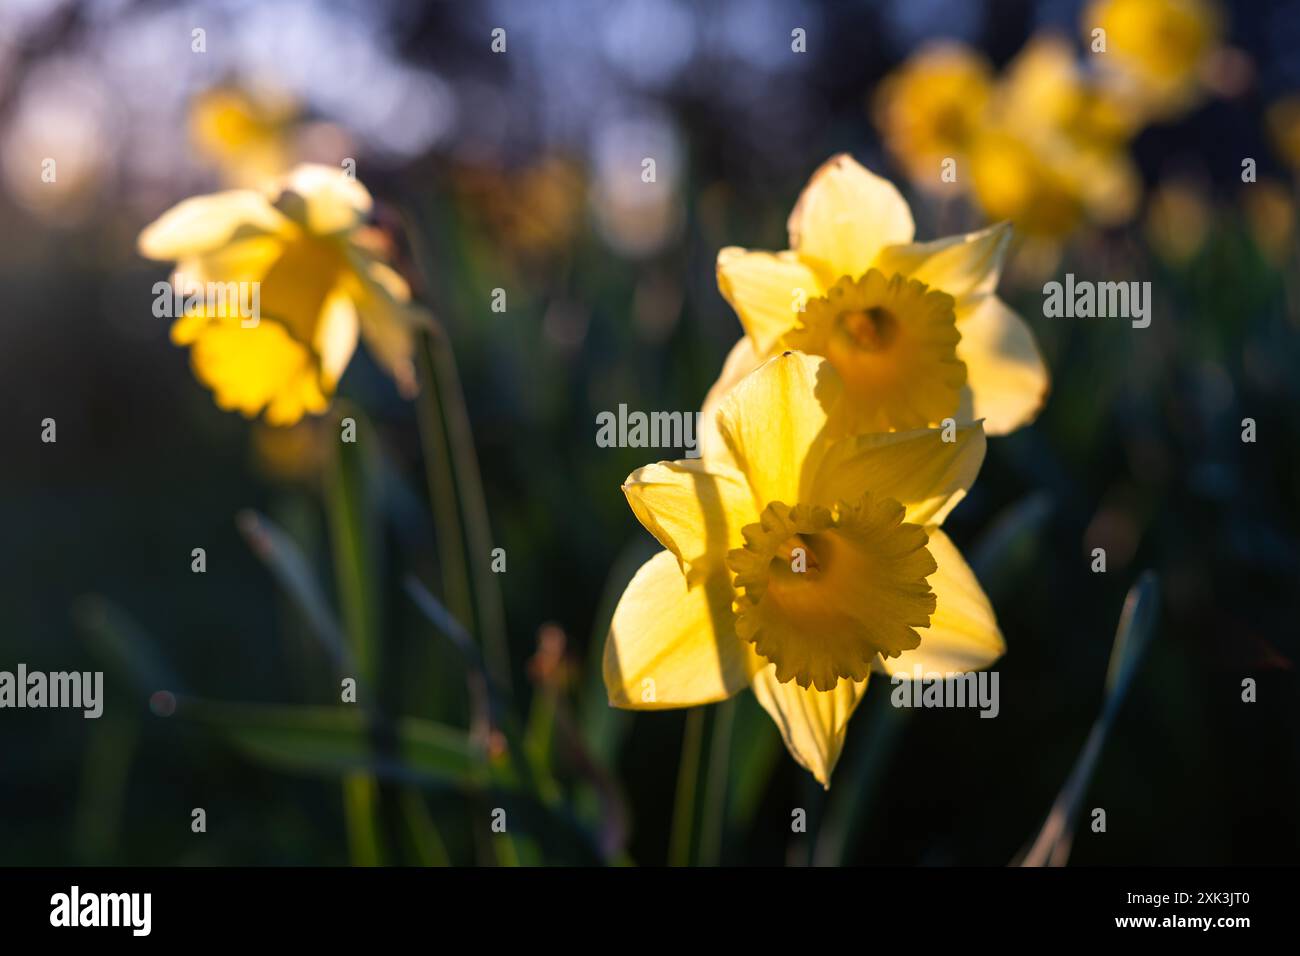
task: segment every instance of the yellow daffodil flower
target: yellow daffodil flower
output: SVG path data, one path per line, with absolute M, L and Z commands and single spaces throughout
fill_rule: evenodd
M 233 190 L 184 200 L 143 230 L 138 240 L 139 253 L 148 258 L 176 262 L 175 280 L 201 287 L 211 284 L 255 283 L 260 291 L 260 315 L 253 320 L 209 300 L 177 317 L 171 329 L 172 341 L 191 348 L 191 363 L 197 378 L 213 390 L 217 406 L 253 417 L 264 411 L 267 424 L 290 425 L 307 413 L 323 413 L 360 339 L 406 395 L 415 392 L 414 336 L 427 317 L 411 304 L 408 284 L 384 262 L 379 235 L 363 226 L 373 201 L 364 186 L 332 167 L 302 164 L 265 191 Z
M 1153 119 L 1171 119 L 1195 104 L 1202 92 L 1202 71 L 1219 44 L 1223 24 L 1218 7 L 1210 0 L 1093 0 L 1084 11 L 1081 23 L 1085 43 L 1091 45 L 1093 30 L 1105 29 L 1106 52 L 1092 54 L 1097 65 L 1119 93 Z
M 982 122 L 993 87 L 992 69 L 982 54 L 962 44 L 946 41 L 926 46 L 880 83 L 875 96 L 874 116 L 887 146 L 903 165 L 912 181 L 920 187 L 937 191 L 942 187 L 941 166 L 943 160 L 964 158 Z M 965 181 L 959 174 L 955 185 L 962 186 Z
M 727 456 L 712 415 L 731 387 L 765 359 L 788 348 L 828 357 L 851 399 L 845 426 L 850 431 L 886 431 L 935 425 L 947 418 L 982 418 L 989 434 L 1004 434 L 1034 420 L 1048 388 L 1048 374 L 1028 326 L 994 294 L 1010 233 L 1007 224 L 929 242 L 913 243 L 914 224 L 907 203 L 891 184 L 865 169 L 845 154 L 827 161 L 811 178 L 788 221 L 791 250 L 775 253 L 724 247 L 716 259 L 719 289 L 738 314 L 746 334 L 733 349 L 703 406 L 700 445 L 705 456 Z
M 749 685 L 777 725 L 791 754 L 826 787 L 840 754 L 848 720 L 864 694 L 872 668 L 910 676 L 918 664 L 924 672 L 964 672 L 988 666 L 1004 652 L 1004 644 L 988 600 L 960 553 L 939 527 L 973 481 L 985 454 L 985 437 L 979 423 L 958 427 L 947 442 L 939 429 L 924 429 L 878 434 L 843 434 L 855 399 L 830 359 L 785 351 L 743 378 L 719 403 L 718 430 L 729 451 L 727 461 L 706 458 L 649 465 L 631 474 L 622 488 L 637 518 L 666 548 L 638 570 L 615 610 L 605 648 L 603 674 L 612 706 L 635 709 L 678 708 L 724 700 Z
M 1058 240 L 1086 221 L 1115 226 L 1132 216 L 1139 196 L 1139 177 L 1125 146 L 1140 122 L 1135 114 L 1081 72 L 1074 49 L 1063 38 L 1046 35 L 1032 39 L 1008 66 L 990 102 L 989 111 L 969 151 L 973 197 L 989 217 L 1009 219 L 1026 237 Z
M 256 187 L 288 168 L 293 150 L 290 133 L 298 117 L 297 106 L 290 97 L 267 91 L 252 92 L 236 87 L 216 87 L 198 94 L 191 103 L 189 114 L 190 139 L 198 152 L 209 159 L 220 171 L 226 184 L 242 187 Z

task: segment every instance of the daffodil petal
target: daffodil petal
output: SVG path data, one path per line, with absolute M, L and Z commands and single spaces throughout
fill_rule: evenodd
M 744 335 L 733 347 L 725 360 L 719 377 L 707 394 L 701 408 L 698 433 L 698 446 L 704 460 L 734 466 L 734 460 L 717 424 L 717 415 L 723 399 L 738 382 L 761 364 L 761 360 L 755 350 L 751 339 Z
M 964 496 L 980 469 L 986 450 L 985 434 L 979 423 L 956 425 L 952 428 L 953 441 L 943 441 L 944 428 L 852 436 L 833 443 L 821 461 L 813 481 L 810 503 L 828 507 L 837 501 L 853 501 L 865 491 L 900 501 L 906 509 L 904 521 L 916 524 L 939 524 Z
M 803 258 L 816 266 L 829 283 L 845 275 L 856 278 L 865 273 L 884 246 L 911 242 L 914 234 L 914 223 L 908 205 L 894 185 L 864 168 L 847 154 L 839 154 L 822 165 L 808 182 L 788 220 L 790 246 Z
M 1045 401 L 1050 385 L 1049 374 L 1031 331 L 1023 320 L 995 295 L 988 295 L 968 312 L 958 316 L 958 328 L 961 334 L 956 354 L 966 364 L 974 417 L 984 419 L 986 432 L 991 435 L 1003 435 L 1033 421 Z
M 962 554 L 942 530 L 930 527 L 927 548 L 939 567 L 927 579 L 936 598 L 936 609 L 931 615 L 929 628 L 918 629 L 921 641 L 917 648 L 903 651 L 898 657 L 879 659 L 886 673 L 912 676 L 918 666 L 922 672 L 959 673 L 988 667 L 1005 653 L 1005 643 L 989 600 Z
M 167 211 L 142 231 L 137 242 L 138 250 L 143 257 L 161 261 L 178 260 L 202 254 L 244 239 L 275 234 L 285 227 L 285 220 L 260 192 L 249 190 L 231 190 L 184 200 Z
M 398 274 L 384 264 L 353 256 L 355 272 L 360 281 L 356 301 L 361 324 L 361 335 L 368 351 L 393 378 L 401 394 L 410 398 L 418 392 L 414 361 L 417 334 L 422 330 L 432 328 L 431 320 L 425 311 L 409 303 L 409 288 Z
M 735 634 L 731 606 L 733 591 L 724 570 L 689 588 L 673 553 L 662 551 L 641 567 L 628 585 L 614 613 L 604 650 L 603 675 L 611 706 L 646 710 L 693 706 L 726 699 L 747 686 L 760 662 Z
M 723 399 L 717 417 L 718 426 L 739 469 L 745 474 L 759 509 L 772 502 L 798 503 L 807 478 L 813 475 L 824 444 L 829 410 L 834 408 L 843 390 L 841 381 L 828 361 L 799 352 L 787 352 L 771 359 L 737 383 Z
M 343 289 L 337 289 L 326 298 L 322 308 L 315 334 L 313 348 L 318 358 L 323 383 L 327 391 L 333 391 L 344 372 L 355 350 L 358 338 L 358 318 L 355 306 L 350 296 Z
M 853 682 L 843 678 L 831 691 L 818 691 L 812 688 L 803 688 L 793 681 L 783 683 L 777 682 L 775 665 L 768 665 L 755 675 L 752 686 L 757 699 L 775 722 L 790 753 L 799 764 L 812 773 L 816 780 L 829 790 L 831 774 L 841 754 L 848 722 L 865 693 L 868 681 Z
M 341 168 L 316 164 L 303 164 L 296 167 L 279 184 L 279 194 L 275 201 L 276 208 L 316 235 L 330 235 L 354 228 L 370 213 L 373 202 L 369 192 L 358 180 L 345 174 Z
M 741 528 L 757 520 L 757 513 L 743 475 L 730 467 L 696 459 L 652 464 L 634 471 L 621 487 L 639 521 L 685 566 L 700 564 L 702 573 L 722 565 L 728 550 L 743 543 Z
M 874 265 L 886 275 L 898 273 L 925 283 L 932 288 L 947 293 L 960 302 L 970 296 L 990 294 L 996 289 L 1011 236 L 1011 223 L 1003 222 L 982 230 L 932 241 L 888 246 L 882 250 Z
M 716 267 L 719 291 L 736 312 L 757 353 L 766 356 L 780 337 L 796 325 L 803 305 L 811 298 L 822 294 L 823 287 L 816 274 L 792 252 L 773 253 L 728 247 L 719 251 Z

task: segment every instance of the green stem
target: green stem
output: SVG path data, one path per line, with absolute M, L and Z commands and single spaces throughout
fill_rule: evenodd
M 703 739 L 705 715 L 703 708 L 696 707 L 688 711 L 685 725 L 670 840 L 668 863 L 673 866 L 690 866 L 697 790 Z
M 501 688 L 510 688 L 510 666 L 501 593 L 491 566 L 492 534 L 470 424 L 453 352 L 442 328 L 436 325 L 423 337 L 421 363 L 431 395 L 440 410 L 446 449 L 449 455 L 455 497 L 459 505 L 465 552 L 468 556 L 470 590 L 472 594 L 478 633 L 490 672 Z
M 701 825 L 699 863 L 705 866 L 717 866 L 720 862 L 723 834 L 726 818 L 731 749 L 736 703 L 733 697 L 715 707 L 711 733 L 709 764 L 703 803 L 704 815 Z
M 364 468 L 364 442 L 371 437 L 356 411 L 347 412 L 356 422 L 356 442 L 340 442 L 332 458 L 326 486 L 332 555 L 345 632 L 359 673 L 355 675 L 359 690 L 377 688 L 379 654 L 379 625 L 375 565 L 375 522 L 368 506 Z M 378 814 L 378 785 L 373 775 L 351 774 L 343 780 L 343 799 L 352 861 L 357 865 L 380 865 L 384 858 Z M 365 699 L 359 702 L 369 710 L 375 703 Z

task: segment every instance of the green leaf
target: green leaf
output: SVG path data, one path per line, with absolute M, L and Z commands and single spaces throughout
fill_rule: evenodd
M 327 598 L 309 563 L 292 538 L 267 518 L 254 510 L 245 510 L 236 515 L 237 526 L 253 551 L 268 567 L 309 623 L 311 632 L 328 654 L 339 676 L 357 676 L 358 667 Z
M 343 776 L 359 772 L 390 779 L 432 786 L 468 787 L 483 784 L 482 757 L 462 731 L 419 718 L 403 718 L 390 727 L 374 726 L 358 708 L 229 703 L 186 697 L 178 703 L 176 716 L 213 732 L 252 759 L 276 769 L 326 777 Z
M 1120 707 L 1127 693 L 1154 634 L 1158 615 L 1159 590 L 1156 574 L 1146 570 L 1129 591 L 1118 623 L 1106 679 L 1106 696 L 1099 716 L 1095 722 L 1070 774 L 1052 806 L 1047 819 L 1030 849 L 1023 856 L 1020 865 L 1028 867 L 1064 865 L 1069 853 L 1076 818 L 1100 755 Z
M 183 683 L 161 655 L 158 644 L 124 611 L 114 603 L 98 595 L 87 595 L 77 599 L 72 608 L 73 619 L 85 635 L 89 647 L 105 664 L 106 668 L 126 681 L 146 697 L 162 690 L 177 692 L 183 691 Z

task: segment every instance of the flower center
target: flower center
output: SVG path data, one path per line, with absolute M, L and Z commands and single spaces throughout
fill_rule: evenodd
M 960 335 L 956 326 L 955 303 L 952 296 L 897 273 L 889 277 L 873 267 L 859 279 L 844 276 L 823 296 L 807 301 L 801 324 L 785 336 L 783 346 L 827 357 L 844 382 L 850 405 L 853 429 L 879 431 L 918 428 L 937 424 L 956 413 L 966 378 L 966 366 L 955 354 Z
M 836 320 L 837 330 L 843 334 L 853 346 L 863 351 L 878 352 L 885 350 L 896 339 L 898 331 L 898 322 L 888 310 L 879 306 L 873 306 L 863 310 L 853 310 L 841 313 Z
M 735 605 L 738 635 L 754 644 L 757 653 L 776 664 L 778 680 L 827 691 L 841 679 L 864 680 L 876 655 L 892 657 L 921 643 L 915 628 L 927 628 L 936 603 L 926 579 L 937 567 L 926 547 L 929 538 L 922 527 L 903 522 L 904 508 L 897 501 L 865 494 L 854 503 L 839 502 L 831 509 L 802 504 L 769 503 L 758 522 L 743 529 L 746 546 L 729 552 L 728 561 L 738 594 Z

